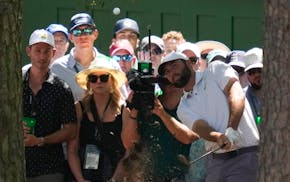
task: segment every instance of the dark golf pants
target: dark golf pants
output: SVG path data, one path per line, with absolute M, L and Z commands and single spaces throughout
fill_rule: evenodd
M 208 159 L 207 169 L 207 173 L 206 182 L 256 182 L 257 173 L 258 169 L 258 151 L 257 147 L 248 147 L 250 148 L 242 151 L 244 152 L 232 152 L 225 154 L 215 154 L 211 155 Z

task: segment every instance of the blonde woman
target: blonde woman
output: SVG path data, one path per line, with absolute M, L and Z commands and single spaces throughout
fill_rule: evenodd
M 83 99 L 75 104 L 76 108 L 78 124 L 77 125 L 77 135 L 75 139 L 71 140 L 68 144 L 68 159 L 71 170 L 77 182 L 88 181 L 108 181 L 112 176 L 119 161 L 124 155 L 126 150 L 132 148 L 134 143 L 138 140 L 137 127 L 137 123 L 135 118 L 131 116 L 129 110 L 121 104 L 121 96 L 119 88 L 126 82 L 126 77 L 124 73 L 111 67 L 106 60 L 93 62 L 89 68 L 80 72 L 76 76 L 76 82 L 86 91 Z

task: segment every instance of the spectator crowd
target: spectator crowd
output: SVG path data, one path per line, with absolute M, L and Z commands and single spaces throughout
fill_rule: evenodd
M 26 168 L 26 178 L 28 182 L 105 182 L 109 181 L 130 182 L 239 182 L 255 182 L 258 169 L 259 133 L 261 99 L 260 93 L 263 83 L 262 77 L 263 67 L 263 50 L 257 46 L 247 50 L 232 50 L 224 43 L 214 40 L 201 40 L 197 42 L 189 42 L 180 32 L 173 30 L 160 35 L 149 35 L 141 38 L 138 23 L 130 18 L 119 19 L 115 24 L 108 56 L 100 52 L 94 45 L 99 36 L 98 26 L 88 13 L 77 13 L 71 17 L 69 28 L 59 24 L 52 24 L 45 28 L 36 29 L 31 33 L 26 51 L 31 63 L 22 67 L 23 83 L 23 122 Z M 206 156 L 199 158 L 210 151 L 214 151 Z M 73 48 L 68 50 L 70 42 Z

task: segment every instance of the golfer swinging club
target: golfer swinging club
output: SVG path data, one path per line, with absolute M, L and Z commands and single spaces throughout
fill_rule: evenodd
M 204 72 L 195 72 L 192 67 L 190 60 L 184 54 L 177 52 L 172 52 L 165 57 L 163 62 L 159 67 L 158 71 L 161 76 L 165 76 L 171 83 L 180 88 L 184 88 L 185 92 L 181 99 L 177 113 L 182 122 L 206 140 L 205 145 L 206 150 L 209 151 L 224 145 L 223 149 L 216 151 L 210 155 L 207 165 L 207 173 L 206 182 L 218 182 L 222 181 L 233 182 L 254 182 L 256 178 L 258 163 L 258 152 L 259 136 L 253 115 L 248 102 L 245 98 L 243 91 L 239 82 L 237 73 L 228 65 L 218 60 L 212 61 Z M 214 53 L 209 52 L 207 58 L 212 60 L 215 56 Z

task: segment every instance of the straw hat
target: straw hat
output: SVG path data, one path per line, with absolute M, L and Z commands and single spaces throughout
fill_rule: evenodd
M 88 79 L 87 81 L 87 76 L 92 73 L 98 73 L 98 72 L 102 73 L 107 72 L 112 76 L 114 77 L 117 82 L 118 86 L 121 87 L 127 80 L 125 73 L 112 67 L 108 59 L 98 59 L 94 61 L 93 61 L 89 67 L 89 68 L 82 71 L 77 74 L 76 73 L 75 79 L 78 85 L 82 88 L 86 90 L 87 90 L 87 85 Z
M 224 44 L 220 42 L 212 40 L 202 40 L 204 41 L 199 41 L 195 43 L 199 48 L 201 53 L 202 52 L 205 50 L 210 49 L 220 49 L 228 53 L 229 51 L 230 53 L 230 49 Z

